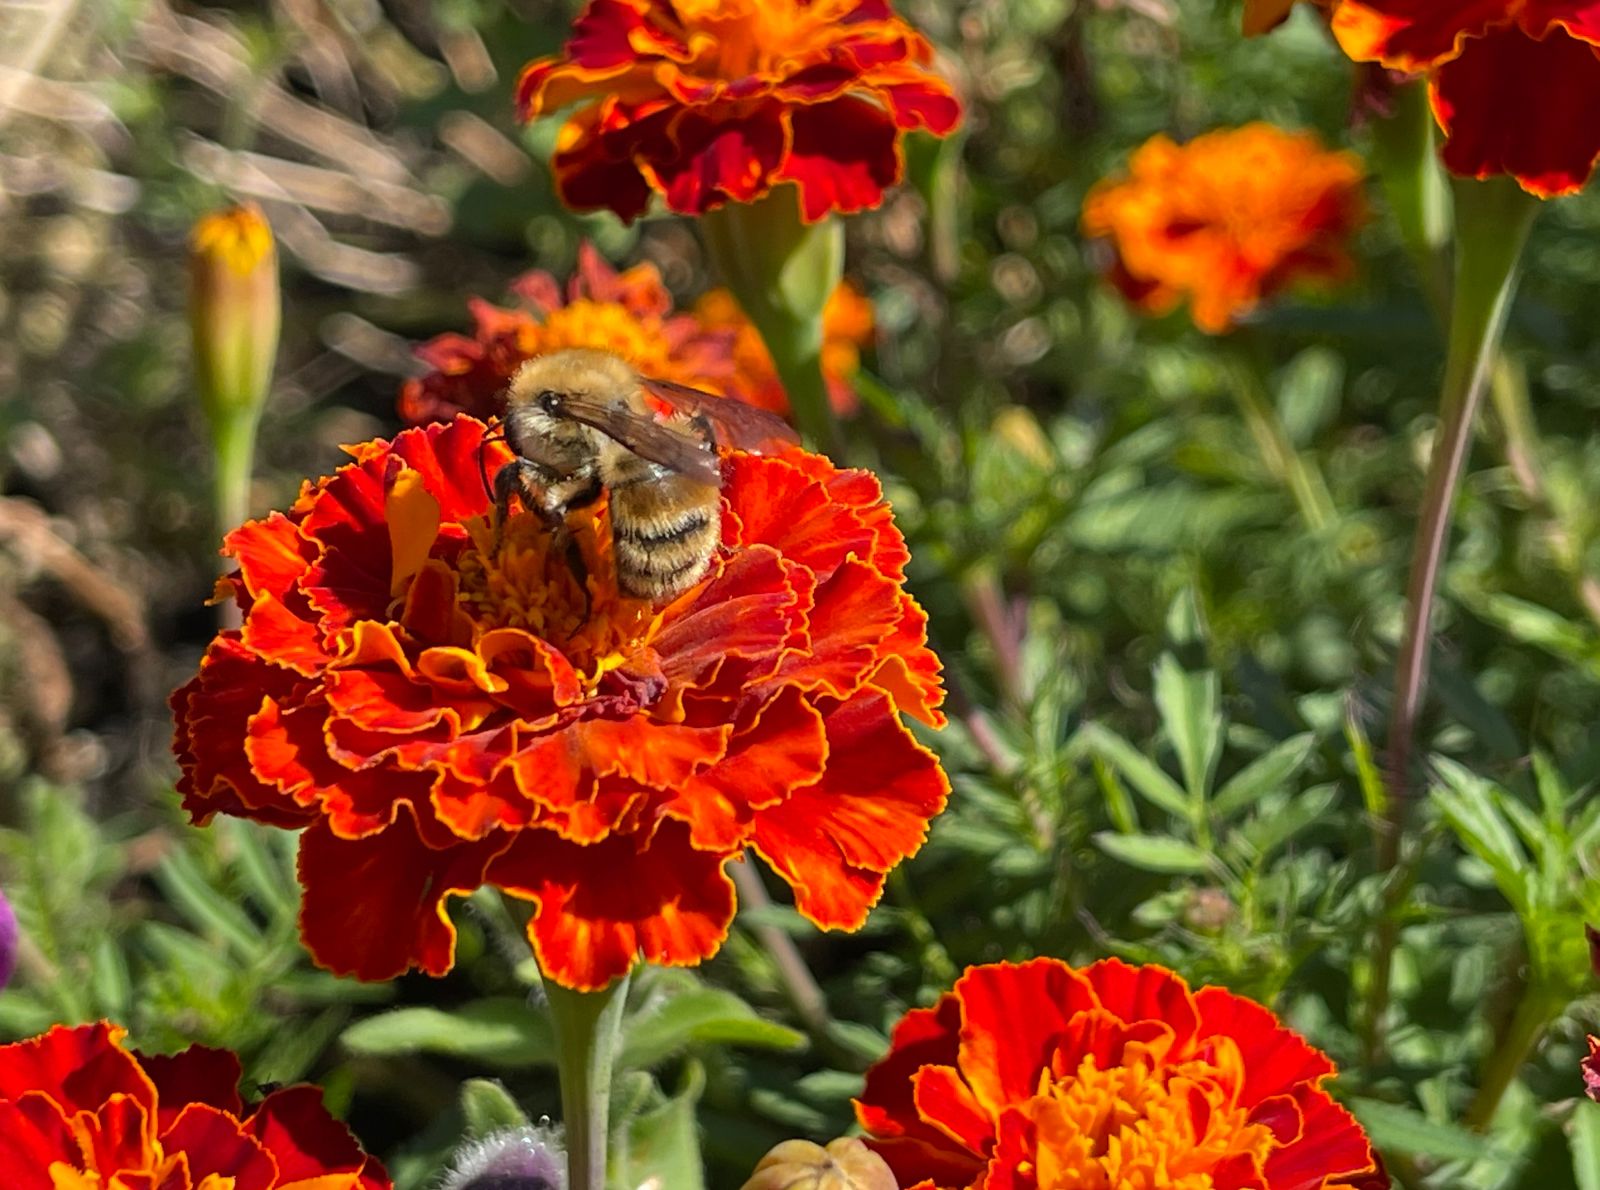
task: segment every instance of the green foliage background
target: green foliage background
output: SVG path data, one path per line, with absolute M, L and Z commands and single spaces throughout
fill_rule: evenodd
M 1374 185 L 1360 280 L 1332 297 L 1278 303 L 1223 340 L 1135 316 L 1103 284 L 1077 226 L 1082 195 L 1145 138 L 1266 119 L 1364 149 L 1369 133 L 1351 113 L 1352 70 L 1307 11 L 1269 39 L 1242 41 L 1232 6 L 1162 0 L 903 0 L 899 9 L 941 45 L 970 102 L 959 137 L 911 146 L 911 184 L 849 227 L 849 272 L 875 300 L 879 326 L 848 451 L 882 475 L 913 548 L 912 580 L 950 679 L 953 725 L 933 738 L 956 783 L 950 808 L 859 935 L 823 937 L 783 906 L 745 912 L 723 953 L 697 974 L 651 973 L 633 992 L 620 1110 L 630 1175 L 669 1170 L 673 1185 L 734 1187 L 777 1139 L 845 1132 L 860 1074 L 906 1007 L 931 1002 L 967 964 L 1040 954 L 1156 961 L 1269 1002 L 1340 1062 L 1339 1094 L 1363 1117 L 1405 1186 L 1600 1188 L 1600 1108 L 1579 1099 L 1582 1032 L 1598 1019 L 1582 921 L 1600 919 L 1600 720 L 1600 505 L 1600 323 L 1600 203 L 1592 195 L 1546 204 L 1529 249 L 1496 404 L 1479 425 L 1438 614 L 1434 688 L 1423 727 L 1433 786 L 1414 811 L 1390 1016 L 1370 1018 L 1371 952 L 1385 911 L 1371 820 L 1404 579 L 1436 403 L 1442 337 Z M 176 810 L 165 695 L 191 673 L 212 626 L 208 452 L 188 383 L 181 266 L 188 225 L 230 194 L 261 200 L 281 237 L 286 308 L 279 378 L 262 432 L 255 507 L 283 506 L 300 480 L 338 465 L 337 444 L 389 432 L 410 342 L 467 324 L 465 303 L 534 266 L 565 275 L 584 236 L 618 262 L 653 259 L 685 302 L 712 283 L 687 222 L 573 216 L 554 203 L 546 166 L 555 126 L 515 127 L 508 92 L 520 63 L 559 44 L 573 8 L 550 0 L 167 5 L 163 0 L 76 0 L 22 15 L 0 34 L 0 57 L 36 81 L 0 101 L 0 875 L 28 938 L 19 982 L 0 996 L 0 1035 L 110 1015 L 151 1050 L 202 1042 L 240 1049 L 257 1083 L 314 1078 L 407 1188 L 429 1185 L 456 1139 L 511 1110 L 473 1076 L 496 1076 L 535 1117 L 558 1103 L 532 969 L 492 899 L 462 904 L 460 964 L 448 978 L 368 988 L 312 970 L 296 944 L 292 839 L 233 822 L 193 831 Z M 1332 503 L 1327 523 L 1312 527 L 1238 411 L 1241 389 L 1266 402 Z M 827 1021 L 796 1015 L 760 930 L 792 933 L 827 995 Z

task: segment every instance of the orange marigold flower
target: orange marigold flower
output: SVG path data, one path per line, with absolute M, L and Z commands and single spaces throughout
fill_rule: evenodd
M 1590 0 L 1477 0 L 1471 3 L 1430 3 L 1423 0 L 1340 0 L 1332 18 L 1332 30 L 1345 51 L 1357 61 L 1379 61 L 1390 68 L 1427 73 L 1434 115 L 1446 135 L 1442 159 L 1453 173 L 1474 177 L 1510 174 L 1527 191 L 1545 198 L 1582 189 L 1600 158 L 1600 122 L 1591 117 L 1600 107 L 1600 4 Z
M 401 417 L 412 425 L 447 419 L 464 412 L 482 419 L 502 412 L 506 385 L 521 364 L 533 356 L 573 347 L 599 348 L 625 356 L 643 375 L 693 386 L 724 396 L 763 404 L 771 399 L 766 390 L 777 381 L 770 363 L 751 371 L 735 349 L 738 332 L 733 326 L 713 325 L 694 314 L 678 311 L 655 266 L 645 262 L 619 273 L 587 242 L 579 246 L 577 266 L 565 289 L 549 272 L 531 271 L 511 284 L 521 306 L 507 310 L 473 298 L 468 305 L 477 324 L 474 335 L 445 334 L 417 347 L 416 354 L 434 370 L 403 385 L 399 403 Z
M 212 641 L 196 677 L 173 695 L 184 807 L 201 823 L 220 812 L 303 830 L 300 845 L 303 942 L 322 966 L 374 981 L 417 967 L 438 975 L 452 967 L 455 937 L 444 902 L 488 883 L 533 904 L 528 934 L 545 973 L 568 987 L 594 990 L 626 971 L 639 955 L 656 964 L 694 964 L 718 950 L 735 910 L 725 862 L 752 847 L 793 887 L 797 909 L 824 928 L 859 927 L 893 866 L 918 848 L 948 789 L 941 766 L 900 721 L 902 713 L 940 725 L 940 667 L 925 643 L 926 616 L 902 587 L 908 554 L 875 478 L 795 449 L 781 456 L 725 455 L 721 549 L 706 581 L 663 609 L 618 594 L 605 498 L 568 518 L 589 578 L 586 592 L 535 514 L 514 514 L 496 534 L 479 468 L 482 456 L 492 476 L 511 456 L 477 419 L 463 416 L 351 448 L 355 462 L 305 488 L 291 509 L 234 530 L 225 545 L 240 567 L 219 589 L 243 607 L 243 626 Z
M 390 1190 L 386 1172 L 326 1110 L 316 1087 L 298 1086 L 275 1091 L 248 1108 L 238 1094 L 241 1066 L 233 1053 L 196 1046 L 170 1057 L 145 1056 L 121 1046 L 124 1030 L 104 1022 L 72 1028 L 59 1026 L 28 1040 L 0 1047 L 0 1163 L 6 1190 L 121 1190 Z
M 879 205 L 884 190 L 903 176 L 901 135 L 919 127 L 944 136 L 956 126 L 961 111 L 949 85 L 928 69 L 933 55 L 928 42 L 893 13 L 887 0 L 589 0 L 562 55 L 530 63 L 518 84 L 518 106 L 524 120 L 582 103 L 560 133 L 553 164 L 559 192 L 566 205 L 579 209 L 607 208 L 629 222 L 644 211 L 654 190 L 678 213 L 700 214 L 730 202 L 753 202 L 781 183 L 796 184 L 805 221 Z
M 1211 132 L 1180 146 L 1162 134 L 1153 137 L 1132 154 L 1128 177 L 1101 180 L 1086 198 L 1082 221 L 1087 235 L 1108 237 L 1117 257 L 1110 277 L 1128 298 L 1150 314 L 1165 314 L 1187 296 L 1195 324 L 1208 333 L 1222 333 L 1266 298 L 1297 282 L 1337 283 L 1354 272 L 1347 241 L 1367 216 L 1361 160 L 1347 152 L 1326 150 L 1311 133 L 1291 133 L 1263 122 Z
M 1585 1086 L 1585 1094 L 1590 1098 L 1600 1103 L 1600 1038 L 1588 1034 L 1588 1055 L 1581 1061 L 1581 1070 Z
M 841 281 L 826 303 L 823 318 L 822 368 L 833 410 L 842 417 L 855 413 L 860 403 L 852 382 L 860 366 L 861 349 L 872 344 L 875 332 L 873 303 L 848 281 Z M 780 414 L 789 414 L 787 395 L 766 346 L 754 324 L 750 322 L 729 290 L 716 288 L 699 298 L 693 312 L 704 327 L 733 331 L 735 337 L 732 350 L 741 376 L 762 378 L 762 383 L 744 396 L 748 402 Z
M 1046 957 L 1025 963 L 972 967 L 933 1008 L 912 1010 L 895 1028 L 889 1053 L 869 1071 L 857 1117 L 906 1190 L 1052 1190 L 1064 1186 L 1126 1190 L 1327 1190 L 1388 1185 L 1374 1152 L 1358 1123 L 1320 1088 L 1335 1067 L 1329 1059 L 1280 1023 L 1268 1009 L 1215 986 L 1192 991 L 1181 977 L 1158 966 L 1133 967 L 1113 958 L 1080 970 Z

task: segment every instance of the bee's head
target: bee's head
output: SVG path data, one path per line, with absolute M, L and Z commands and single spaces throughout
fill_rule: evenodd
M 637 373 L 626 360 L 612 352 L 597 349 L 573 348 L 535 357 L 524 363 L 513 377 L 507 392 L 508 411 L 527 406 L 554 417 L 562 416 L 564 400 L 573 395 L 603 402 L 626 401 L 638 387 Z

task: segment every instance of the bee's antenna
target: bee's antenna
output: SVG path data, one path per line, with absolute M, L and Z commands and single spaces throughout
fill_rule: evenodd
M 493 441 L 505 441 L 505 435 L 503 424 L 487 432 L 480 441 L 480 445 L 478 453 L 478 465 L 481 480 L 485 494 L 491 501 L 495 498 L 487 473 L 484 451 L 487 445 Z

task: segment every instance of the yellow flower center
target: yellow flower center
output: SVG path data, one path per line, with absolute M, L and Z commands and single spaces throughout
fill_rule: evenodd
M 854 0 L 715 0 L 678 0 L 674 7 L 688 30 L 696 69 L 730 80 L 748 75 L 773 73 L 784 64 L 803 61 L 813 49 L 838 39 L 837 23 L 854 5 Z
M 477 637 L 498 628 L 520 628 L 549 643 L 571 662 L 585 688 L 591 691 L 605 674 L 621 666 L 656 634 L 662 618 L 651 603 L 619 594 L 612 560 L 609 523 L 604 496 L 594 507 L 570 514 L 566 523 L 570 537 L 564 549 L 536 515 L 525 512 L 511 514 L 497 533 L 490 516 L 465 522 L 472 541 L 457 557 L 458 606 L 474 623 Z
M 671 376 L 674 371 L 670 345 L 662 332 L 659 318 L 643 319 L 619 303 L 581 299 L 547 313 L 540 329 L 538 352 L 543 353 L 569 347 L 588 347 L 612 351 L 626 359 L 643 374 L 649 376 Z
M 1041 1190 L 1211 1190 L 1216 1184 L 1211 1173 L 1223 1160 L 1242 1154 L 1264 1159 L 1276 1142 L 1265 1125 L 1247 1123 L 1248 1113 L 1234 1102 L 1238 1076 L 1202 1060 L 1166 1065 L 1152 1060 L 1140 1045 L 1129 1045 L 1123 1064 L 1100 1070 L 1093 1056 L 1086 1057 L 1075 1074 L 1054 1080 L 1046 1073 L 1038 1094 L 1021 1108 L 1037 1127 L 1036 1177 Z

